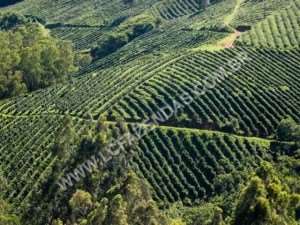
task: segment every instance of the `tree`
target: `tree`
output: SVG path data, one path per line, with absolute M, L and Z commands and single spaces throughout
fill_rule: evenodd
M 231 117 L 228 119 L 227 119 L 225 123 L 221 128 L 223 130 L 230 133 L 238 133 L 240 129 L 239 122 L 237 118 Z
M 28 19 L 21 15 L 9 13 L 2 16 L 0 16 L 0 69 L 0 99 L 15 96 L 30 91 L 34 91 L 38 89 L 47 87 L 54 84 L 67 80 L 67 75 L 75 71 L 74 60 L 74 54 L 70 43 L 53 38 L 45 28 L 33 18 Z
M 76 217 L 80 216 L 84 216 L 92 209 L 93 205 L 92 197 L 91 194 L 85 191 L 81 190 L 77 190 L 73 195 L 69 202 L 69 204 L 72 210 L 73 215 Z
M 290 191 L 289 187 L 283 184 L 277 174 L 278 174 L 270 163 L 263 163 L 261 167 L 257 171 L 256 175 L 254 175 L 248 185 L 242 193 L 241 197 L 237 205 L 233 224 L 236 225 L 281 225 L 283 224 L 296 225 L 297 223 L 295 216 L 295 208 L 300 206 L 300 195 L 294 193 Z
M 59 219 L 57 219 L 53 221 L 51 225 L 64 225 L 63 222 Z
M 74 152 L 74 151 L 73 147 L 76 145 L 77 141 L 77 136 L 73 126 L 73 123 L 71 117 L 67 116 L 64 120 L 62 124 L 63 129 L 62 130 L 57 136 L 54 144 L 52 147 L 52 152 L 58 156 L 59 160 L 59 164 L 63 164 L 71 158 L 71 156 Z
M 187 224 L 180 219 L 173 219 L 172 221 L 171 219 L 170 225 L 185 225 Z
M 9 13 L 2 15 L 0 13 L 0 30 L 8 30 L 13 28 L 17 26 L 24 25 L 27 21 L 26 17 L 23 16 L 15 13 Z M 1 7 L 1 2 L 0 5 Z
M 225 225 L 225 224 L 223 220 L 223 214 L 222 216 L 223 212 L 222 209 L 218 208 L 216 208 L 214 215 L 213 220 L 211 225 Z
M 298 124 L 290 117 L 287 117 L 281 121 L 277 129 L 276 135 L 279 141 L 300 141 L 300 125 L 296 125 Z
M 117 30 L 108 34 L 91 50 L 91 54 L 94 59 L 97 59 L 105 57 L 115 52 L 127 44 L 134 39 L 152 30 L 158 26 L 160 22 L 157 18 L 144 14 L 143 15 L 139 15 L 131 18 L 125 21 L 119 25 Z
M 112 201 L 110 209 L 110 216 L 111 214 L 110 220 L 110 224 L 119 225 L 129 225 L 128 222 L 128 216 L 126 211 L 127 207 L 127 203 L 124 201 L 123 197 L 119 194 L 112 199 Z
M 95 204 L 95 210 L 94 210 L 88 215 L 87 219 L 88 223 L 86 224 L 91 225 L 100 225 L 104 224 L 105 219 L 106 219 L 108 212 L 108 200 L 107 198 L 103 198 L 100 202 Z
M 0 199 L 0 225 L 20 225 L 20 219 L 15 215 L 11 213 L 11 209 L 8 203 L 7 204 L 4 200 Z

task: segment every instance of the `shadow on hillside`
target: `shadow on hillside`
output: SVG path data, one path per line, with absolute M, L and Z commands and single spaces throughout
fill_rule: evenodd
M 20 2 L 24 0 L 0 0 L 0 7 L 3 7 L 15 4 Z
M 74 24 L 67 24 L 59 23 L 55 23 L 53 24 L 47 24 L 46 27 L 48 29 L 63 28 L 101 28 L 105 27 L 103 25 L 101 26 L 86 25 Z
M 241 32 L 245 32 L 251 30 L 252 27 L 249 25 L 242 25 L 238 26 L 235 28 L 237 31 L 243 33 Z

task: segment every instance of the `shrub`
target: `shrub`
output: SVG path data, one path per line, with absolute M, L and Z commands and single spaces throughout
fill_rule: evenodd
M 19 25 L 24 25 L 26 22 L 27 21 L 26 17 L 18 14 L 12 13 L 6 13 L 8 14 L 0 15 L 0 30 L 8 30 Z
M 93 49 L 92 48 L 91 54 L 93 58 L 102 58 L 114 52 L 120 48 L 128 43 L 128 40 L 126 36 L 118 35 L 109 35 L 108 37 L 100 46 Z
M 20 221 L 18 217 L 15 215 L 11 213 L 11 208 L 9 204 L 5 201 L 0 198 L 0 225 L 20 225 Z
M 94 59 L 102 58 L 107 56 L 107 55 L 111 54 L 127 44 L 134 39 L 150 31 L 159 25 L 159 21 L 150 16 L 144 15 L 140 15 L 133 18 L 131 18 L 124 22 L 120 24 L 118 28 L 115 33 L 111 33 L 96 47 L 91 50 L 91 54 Z
M 283 141 L 300 141 L 300 125 L 296 125 L 298 124 L 290 117 L 283 119 L 280 123 L 277 129 L 276 135 L 278 140 Z
M 76 54 L 75 57 L 75 63 L 76 67 L 80 68 L 84 67 L 88 65 L 92 62 L 92 58 L 90 54 L 86 54 L 82 53 L 83 54 L 78 53 L 80 54 Z

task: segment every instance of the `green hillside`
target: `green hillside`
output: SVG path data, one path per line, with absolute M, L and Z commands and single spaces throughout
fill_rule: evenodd
M 25 0 L 0 9 L 0 13 L 12 12 L 38 18 L 54 37 L 67 41 L 71 41 L 76 56 L 88 56 L 93 59 L 68 76 L 67 81 L 14 97 L 0 100 L 0 182 L 2 173 L 7 183 L 5 190 L 0 189 L 0 197 L 12 205 L 12 212 L 21 218 L 22 224 L 41 225 L 141 225 L 137 222 L 113 222 L 108 219 L 93 223 L 90 215 L 74 222 L 68 202 L 75 192 L 81 189 L 90 192 L 97 204 L 93 209 L 98 209 L 103 196 L 110 200 L 117 189 L 124 196 L 127 179 L 114 180 L 111 190 L 104 185 L 105 195 L 92 189 L 93 182 L 111 171 L 96 174 L 85 171 L 82 179 L 66 177 L 92 155 L 103 140 L 109 139 L 110 135 L 103 132 L 90 141 L 99 121 L 114 134 L 114 129 L 121 125 L 134 137 L 136 126 L 145 133 L 130 146 L 133 153 L 128 168 L 149 185 L 151 196 L 160 211 L 171 217 L 173 222 L 144 223 L 144 225 L 259 225 L 300 224 L 299 171 L 300 109 L 300 0 L 211 0 L 209 6 L 199 0 L 43 0 Z M 65 160 L 53 150 L 61 138 L 70 146 Z M 254 202 L 243 200 L 246 206 L 238 208 L 251 186 L 256 194 L 251 200 L 259 199 L 257 208 L 249 206 Z M 54 187 L 58 181 L 63 181 L 67 189 L 63 194 Z M 239 212 L 249 208 L 248 223 L 242 221 Z M 266 212 L 261 201 L 260 194 L 272 202 Z M 291 139 L 280 138 L 278 127 L 283 129 Z M 127 212 L 129 221 L 132 210 L 121 210 L 122 203 L 118 202 L 118 210 Z M 67 133 L 69 125 L 65 120 L 70 120 L 74 137 Z M 192 218 L 209 217 L 206 222 L 196 222 Z M 289 118 L 296 125 L 284 124 L 284 118 Z M 288 198 L 293 207 L 280 205 Z M 272 173 L 266 162 L 273 166 L 277 174 Z M 285 190 L 281 200 L 275 193 Z M 255 223 L 255 217 L 268 219 Z M 260 185 L 257 176 L 264 183 L 266 190 Z M 19 223 L 4 222 L 3 225 L 15 225 Z M 154 214 L 155 208 L 152 204 L 149 211 Z M 107 206 L 107 210 L 113 212 L 113 206 Z M 261 174 L 265 168 L 270 175 Z M 54 223 L 59 217 L 63 222 Z M 126 207 L 130 208 L 134 203 L 129 203 Z M 0 203 L 0 225 L 2 209 Z M 113 134 L 112 141 L 118 140 Z
M 285 9 L 279 11 L 269 16 L 264 20 L 255 25 L 251 31 L 242 36 L 241 41 L 244 44 L 250 45 L 258 47 L 265 47 L 278 49 L 282 49 L 299 48 L 299 24 L 299 14 L 300 2 L 296 1 L 291 6 Z

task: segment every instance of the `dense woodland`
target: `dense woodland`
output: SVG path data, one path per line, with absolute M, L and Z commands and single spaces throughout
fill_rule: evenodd
M 0 38 L 1 48 L 0 57 L 1 61 L 0 70 L 0 99 L 16 96 L 26 92 L 30 92 L 67 80 L 67 75 L 75 70 L 74 61 L 74 55 L 71 44 L 51 37 L 48 30 L 41 24 L 38 22 L 33 21 L 29 18 L 14 14 L 7 14 L 0 17 Z

